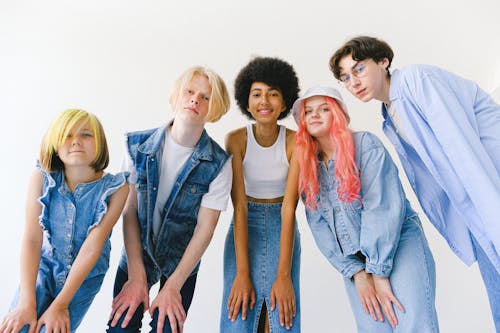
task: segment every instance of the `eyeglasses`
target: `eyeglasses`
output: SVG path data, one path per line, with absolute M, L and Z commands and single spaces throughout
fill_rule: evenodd
M 366 69 L 366 64 L 364 63 L 357 63 L 353 68 L 351 72 L 352 73 L 342 74 L 339 79 L 344 85 L 348 87 L 352 84 L 352 77 L 359 78 L 361 78 L 365 76 L 367 72 Z

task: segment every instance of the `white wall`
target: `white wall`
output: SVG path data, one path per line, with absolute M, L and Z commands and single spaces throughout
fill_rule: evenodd
M 396 52 L 394 67 L 412 63 L 436 64 L 476 81 L 488 92 L 500 84 L 500 44 L 498 40 L 500 3 L 496 0 L 463 1 L 459 0 L 383 1 L 333 1 L 329 0 L 289 1 L 258 0 L 241 2 L 236 0 L 201 1 L 129 1 L 121 0 L 99 1 L 14 1 L 0 0 L 0 107 L 3 126 L 0 135 L 1 174 L 0 201 L 2 216 L 0 238 L 0 256 L 3 268 L 0 277 L 0 315 L 4 316 L 19 279 L 19 250 L 24 218 L 24 202 L 27 180 L 32 170 L 41 138 L 52 118 L 67 107 L 80 107 L 97 114 L 105 126 L 111 151 L 110 173 L 117 170 L 123 153 L 122 134 L 125 130 L 149 128 L 160 124 L 170 117 L 168 94 L 174 79 L 189 66 L 196 64 L 208 65 L 222 75 L 233 93 L 232 85 L 236 73 L 253 55 L 278 56 L 295 65 L 303 89 L 315 84 L 337 85 L 327 67 L 329 56 L 346 39 L 357 34 L 371 34 L 387 40 Z M 486 294 L 476 265 L 468 267 L 457 259 L 426 219 L 425 229 L 437 266 L 437 308 L 442 332 L 494 332 Z M 355 326 L 340 275 L 329 266 L 315 246 L 304 217 L 303 207 L 300 203 L 297 214 L 302 235 L 302 332 L 355 332 Z M 204 257 L 193 304 L 189 313 L 185 332 L 217 332 L 221 300 L 223 243 L 232 210 L 222 214 L 213 240 Z M 111 304 L 112 283 L 122 243 L 120 223 L 114 230 L 110 272 L 79 332 L 103 332 Z M 382 137 L 378 103 L 361 104 L 343 90 L 355 128 L 369 130 Z M 209 133 L 222 145 L 225 133 L 246 123 L 233 103 L 230 113 L 217 123 L 208 126 Z M 413 205 L 421 211 L 405 178 L 405 186 Z M 290 118 L 284 122 L 295 128 Z

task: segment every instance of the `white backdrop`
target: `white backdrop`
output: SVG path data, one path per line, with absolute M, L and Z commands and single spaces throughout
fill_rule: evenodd
M 234 78 L 240 68 L 256 55 L 281 57 L 294 65 L 303 90 L 314 84 L 338 85 L 328 70 L 328 57 L 346 39 L 357 34 L 371 34 L 387 40 L 395 50 L 394 68 L 411 63 L 429 63 L 441 66 L 478 82 L 487 92 L 500 85 L 500 43 L 498 39 L 500 4 L 497 0 L 358 1 L 311 0 L 306 2 L 259 0 L 242 2 L 235 0 L 153 1 L 103 0 L 71 1 L 0 1 L 0 107 L 3 123 L 0 133 L 1 174 L 0 199 L 2 215 L 0 238 L 0 257 L 2 264 L 0 279 L 0 317 L 6 313 L 19 280 L 19 250 L 24 220 L 24 202 L 27 180 L 33 168 L 41 137 L 56 114 L 70 107 L 83 108 L 98 115 L 105 128 L 111 152 L 110 172 L 117 172 L 123 151 L 123 131 L 155 127 L 169 119 L 168 93 L 175 78 L 189 66 L 200 64 L 213 68 L 225 79 L 231 93 Z M 443 240 L 420 212 L 437 267 L 437 308 L 442 332 L 494 332 L 493 325 L 485 291 L 476 264 L 469 268 L 455 257 Z M 301 203 L 296 214 L 302 236 L 302 260 L 301 287 L 303 332 L 355 332 L 355 325 L 340 275 L 329 266 L 316 247 L 307 226 Z M 218 332 L 222 286 L 222 263 L 223 243 L 232 212 L 230 208 L 221 215 L 214 238 L 203 259 L 193 303 L 189 313 L 185 332 Z M 79 332 L 103 332 L 110 309 L 113 279 L 122 243 L 120 221 L 112 237 L 113 248 L 110 271 Z M 355 129 L 370 130 L 383 138 L 378 103 L 363 104 L 343 91 Z M 209 132 L 221 145 L 226 132 L 247 123 L 233 102 L 230 113 L 217 123 L 207 126 Z M 405 187 L 415 208 L 421 210 L 403 175 Z M 283 122 L 293 128 L 297 128 L 290 118 Z M 387 145 L 395 158 L 394 150 Z

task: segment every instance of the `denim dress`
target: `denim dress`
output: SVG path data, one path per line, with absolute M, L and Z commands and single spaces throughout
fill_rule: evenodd
M 78 254 L 89 232 L 100 223 L 107 210 L 110 197 L 122 186 L 127 183 L 128 173 L 121 172 L 116 175 L 104 174 L 100 179 L 87 183 L 78 184 L 72 193 L 66 183 L 63 171 L 49 173 L 37 166 L 38 170 L 43 174 L 42 196 L 38 199 L 42 206 L 42 213 L 39 220 L 40 225 L 43 230 L 43 241 L 40 261 L 36 284 L 37 318 L 42 315 L 63 288 L 72 265 Z M 71 332 L 74 332 L 81 322 L 102 284 L 105 274 L 108 270 L 111 245 L 109 236 L 103 247 L 101 255 L 92 269 L 74 296 L 69 306 Z M 11 308 L 16 306 L 19 300 L 19 289 L 12 303 Z M 28 326 L 26 325 L 21 332 L 28 332 Z M 45 332 L 44 326 L 40 332 Z
M 306 206 L 306 217 L 318 247 L 334 268 L 343 275 L 346 289 L 357 324 L 358 332 L 416 332 L 423 333 L 439 331 L 435 304 L 435 268 L 433 259 L 419 219 L 407 200 L 398 176 L 398 171 L 389 154 L 376 136 L 367 132 L 358 132 L 353 135 L 355 144 L 356 160 L 360 172 L 361 192 L 361 200 L 347 203 L 340 200 L 337 192 L 338 184 L 335 178 L 335 160 L 329 160 L 327 165 L 318 162 L 318 175 L 319 195 L 316 199 L 318 207 L 315 211 Z M 375 321 L 364 311 L 354 284 L 353 275 L 364 269 L 367 273 L 389 278 L 394 295 L 407 311 L 403 314 L 394 306 L 394 310 L 399 323 L 394 331 L 386 319 L 382 322 Z

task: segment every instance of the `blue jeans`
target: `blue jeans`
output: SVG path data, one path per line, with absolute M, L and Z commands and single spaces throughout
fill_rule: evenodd
M 141 329 L 144 310 L 142 303 L 136 310 L 129 323 L 126 328 L 122 328 L 121 325 L 127 313 L 128 312 L 123 313 L 115 327 L 110 326 L 111 321 L 108 321 L 108 328 L 105 332 L 112 333 L 139 333 Z M 187 279 L 181 290 L 182 302 L 186 315 L 191 304 L 196 284 L 197 274 L 194 274 Z M 116 297 L 122 289 L 124 284 L 128 281 L 128 273 L 120 268 L 118 268 L 114 286 L 113 297 Z M 158 310 L 156 309 L 153 314 L 153 318 L 149 324 L 151 328 L 150 333 L 156 333 L 158 318 Z M 163 333 L 171 333 L 170 321 L 167 316 L 165 319 Z M 160 290 L 168 279 L 162 276 L 160 283 Z
M 495 326 L 497 332 L 500 332 L 500 275 L 495 268 L 474 237 L 472 237 L 473 244 L 475 248 L 476 257 L 478 264 L 487 292 Z
M 70 327 L 71 333 L 74 333 L 81 323 L 91 304 L 102 284 L 105 275 L 100 275 L 84 281 L 74 296 L 68 307 L 70 319 Z M 46 277 L 43 273 L 39 272 L 36 283 L 37 318 L 40 318 L 54 300 L 60 290 L 51 279 Z M 18 305 L 19 298 L 19 290 L 18 288 L 11 306 L 11 310 Z M 26 333 L 29 329 L 29 325 L 25 325 L 18 333 Z M 43 326 L 40 331 L 41 333 L 45 333 L 45 326 Z
M 281 203 L 262 203 L 248 202 L 248 251 L 250 270 L 250 275 L 256 295 L 256 303 L 253 310 L 248 309 L 246 321 L 241 319 L 241 310 L 234 323 L 228 317 L 227 303 L 236 273 L 236 265 L 233 222 L 229 228 L 226 238 L 224 253 L 224 285 L 222 305 L 221 309 L 220 328 L 220 333 L 244 333 L 257 331 L 259 318 L 265 301 L 270 324 L 270 331 L 275 333 L 284 332 L 300 332 L 300 291 L 299 287 L 300 277 L 300 237 L 297 229 L 295 229 L 294 245 L 292 257 L 291 277 L 296 299 L 296 315 L 293 319 L 291 330 L 287 330 L 279 324 L 279 310 L 270 311 L 270 293 L 272 285 L 276 278 L 280 249 L 281 221 Z
M 400 312 L 397 307 L 393 307 L 399 323 L 394 331 L 386 319 L 382 322 L 374 321 L 369 314 L 365 314 L 356 290 L 353 279 L 344 279 L 346 289 L 357 324 L 358 332 L 377 333 L 393 332 L 406 333 L 435 333 L 439 332 L 437 316 L 435 305 L 435 264 L 421 226 L 417 218 L 406 220 L 402 228 L 400 240 L 394 259 L 393 269 L 389 278 L 395 296 L 405 309 L 405 313 Z

